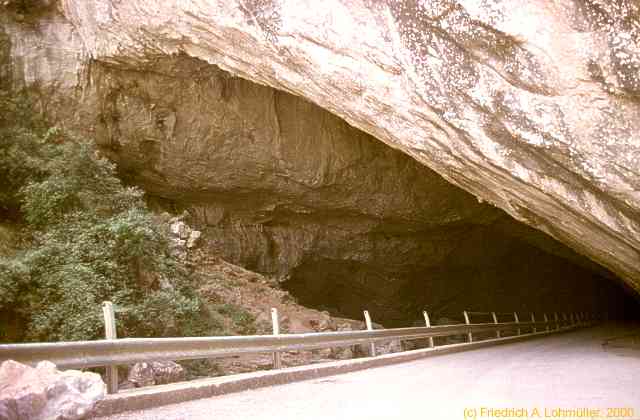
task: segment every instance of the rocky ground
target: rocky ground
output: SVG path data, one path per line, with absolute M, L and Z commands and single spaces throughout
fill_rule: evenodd
M 361 330 L 366 329 L 364 321 L 333 317 L 327 312 L 308 308 L 298 304 L 290 293 L 281 289 L 275 279 L 250 271 L 209 254 L 204 250 L 198 249 L 190 257 L 190 261 L 197 265 L 197 272 L 204 281 L 198 291 L 210 307 L 215 308 L 221 305 L 233 305 L 248 311 L 255 319 L 253 326 L 249 326 L 244 332 L 250 332 L 255 327 L 255 334 L 272 334 L 271 308 L 277 308 L 279 316 L 281 333 L 298 333 Z M 332 348 L 309 351 L 295 351 L 283 353 L 281 357 L 283 366 L 293 366 L 312 363 L 316 363 L 333 359 L 343 359 L 366 356 L 368 351 L 360 345 L 346 348 Z M 273 364 L 273 355 L 267 354 L 245 356 L 215 360 L 215 366 L 218 374 L 231 374 L 263 369 L 270 369 Z M 391 343 L 377 348 L 380 353 L 400 351 L 399 343 Z
M 221 323 L 226 335 L 272 334 L 271 309 L 277 308 L 279 316 L 281 333 L 299 333 L 360 330 L 367 329 L 363 321 L 330 316 L 328 312 L 311 309 L 298 304 L 290 293 L 281 289 L 279 283 L 275 278 L 262 275 L 227 262 L 208 249 L 200 246 L 201 233 L 184 222 L 186 215 L 172 218 L 166 213 L 159 217 L 168 222 L 172 237 L 174 250 L 194 272 L 200 284 L 197 293 L 204 299 L 206 310 Z M 220 359 L 180 362 L 186 369 L 188 378 L 233 374 L 273 368 L 273 354 L 259 354 Z M 295 366 L 332 360 L 368 356 L 367 346 L 351 346 L 344 348 L 331 348 L 308 351 L 294 351 L 281 353 L 282 367 Z M 121 384 L 121 388 L 150 385 L 166 382 L 165 366 L 159 366 L 159 376 L 154 373 L 155 365 L 147 366 L 136 365 L 128 371 L 128 379 Z M 400 342 L 378 344 L 377 349 L 379 354 L 401 351 Z M 176 373 L 175 378 L 184 379 L 179 366 L 169 366 Z M 375 324 L 376 329 L 382 325 Z

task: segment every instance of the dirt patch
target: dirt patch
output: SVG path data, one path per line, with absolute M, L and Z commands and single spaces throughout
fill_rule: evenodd
M 361 330 L 367 329 L 363 321 L 329 316 L 329 312 L 310 309 L 298 304 L 293 296 L 287 291 L 281 289 L 278 282 L 275 278 L 259 274 L 230 263 L 201 249 L 191 251 L 189 258 L 202 282 L 198 290 L 206 305 L 212 311 L 223 312 L 228 319 L 234 319 L 234 313 L 250 313 L 253 322 L 244 323 L 235 321 L 229 328 L 230 332 L 237 335 L 272 334 L 271 308 L 277 308 L 279 316 L 281 333 L 300 333 Z M 273 365 L 273 354 L 259 354 L 212 360 L 191 362 L 200 364 L 200 371 L 204 372 L 210 371 L 210 376 L 224 375 L 271 369 Z M 282 353 L 281 358 L 283 367 L 294 366 L 367 356 L 368 352 L 367 346 L 349 346 L 342 348 L 331 348 L 308 351 L 294 351 Z M 401 351 L 400 345 L 396 341 L 376 346 L 379 354 Z

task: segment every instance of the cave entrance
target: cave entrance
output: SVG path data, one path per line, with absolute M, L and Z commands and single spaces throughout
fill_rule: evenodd
M 406 326 L 419 319 L 424 308 L 437 317 L 458 316 L 464 310 L 509 312 L 602 311 L 637 314 L 638 309 L 613 274 L 542 233 L 523 224 L 450 183 L 409 156 L 386 145 L 305 99 L 233 76 L 212 65 L 182 55 L 154 60 L 154 67 L 140 72 L 96 63 L 92 70 L 97 80 L 110 80 L 96 87 L 103 108 L 119 118 L 98 119 L 97 139 L 128 177 L 152 195 L 176 202 L 189 209 L 208 240 L 206 246 L 224 259 L 253 270 L 284 279 L 282 285 L 307 306 L 329 310 L 332 314 L 361 319 L 362 310 L 369 309 L 375 321 L 387 326 Z M 154 150 L 149 160 L 149 143 Z

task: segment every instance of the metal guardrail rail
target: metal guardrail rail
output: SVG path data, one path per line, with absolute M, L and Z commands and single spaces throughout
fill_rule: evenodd
M 463 324 L 370 330 L 294 334 L 210 337 L 152 338 L 131 338 L 68 342 L 46 343 L 6 344 L 0 345 L 0 362 L 9 359 L 28 364 L 35 364 L 42 360 L 49 360 L 61 368 L 85 368 L 103 366 L 125 365 L 144 361 L 197 359 L 227 357 L 255 353 L 274 353 L 274 356 L 281 352 L 333 347 L 342 347 L 362 344 L 370 346 L 372 355 L 375 355 L 375 342 L 398 340 L 409 340 L 457 335 L 466 335 L 472 342 L 472 334 L 492 332 L 498 334 L 508 332 L 523 336 L 563 330 L 587 325 L 594 317 L 583 313 L 549 319 L 545 322 L 516 322 Z M 110 392 L 117 392 L 117 377 L 110 387 Z M 428 346 L 433 347 L 433 339 Z
M 547 324 L 541 322 L 527 323 L 480 324 L 403 328 L 366 331 L 356 331 L 271 335 L 215 337 L 157 338 L 130 338 L 110 340 L 0 345 L 0 360 L 11 359 L 24 363 L 33 364 L 46 359 L 63 368 L 83 368 L 110 365 L 121 365 L 150 360 L 179 360 L 235 356 L 250 353 L 265 353 L 367 344 L 379 341 L 406 340 L 473 333 L 504 331 L 537 327 L 541 329 L 546 328 Z

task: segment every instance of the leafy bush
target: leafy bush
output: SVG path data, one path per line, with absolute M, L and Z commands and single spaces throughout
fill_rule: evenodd
M 103 336 L 101 302 L 108 299 L 115 303 L 119 336 L 191 335 L 214 332 L 221 327 L 208 317 L 193 289 L 189 272 L 169 252 L 169 243 L 165 228 L 154 220 L 143 199 L 140 189 L 124 186 L 116 176 L 116 167 L 98 154 L 92 143 L 74 139 L 56 129 L 48 129 L 46 123 L 30 113 L 18 97 L 0 97 L 0 206 L 0 220 L 9 218 L 22 224 L 26 244 L 16 255 L 0 258 L 0 313 L 11 313 L 10 319 L 23 319 L 25 326 L 22 341 L 38 341 L 94 339 Z

